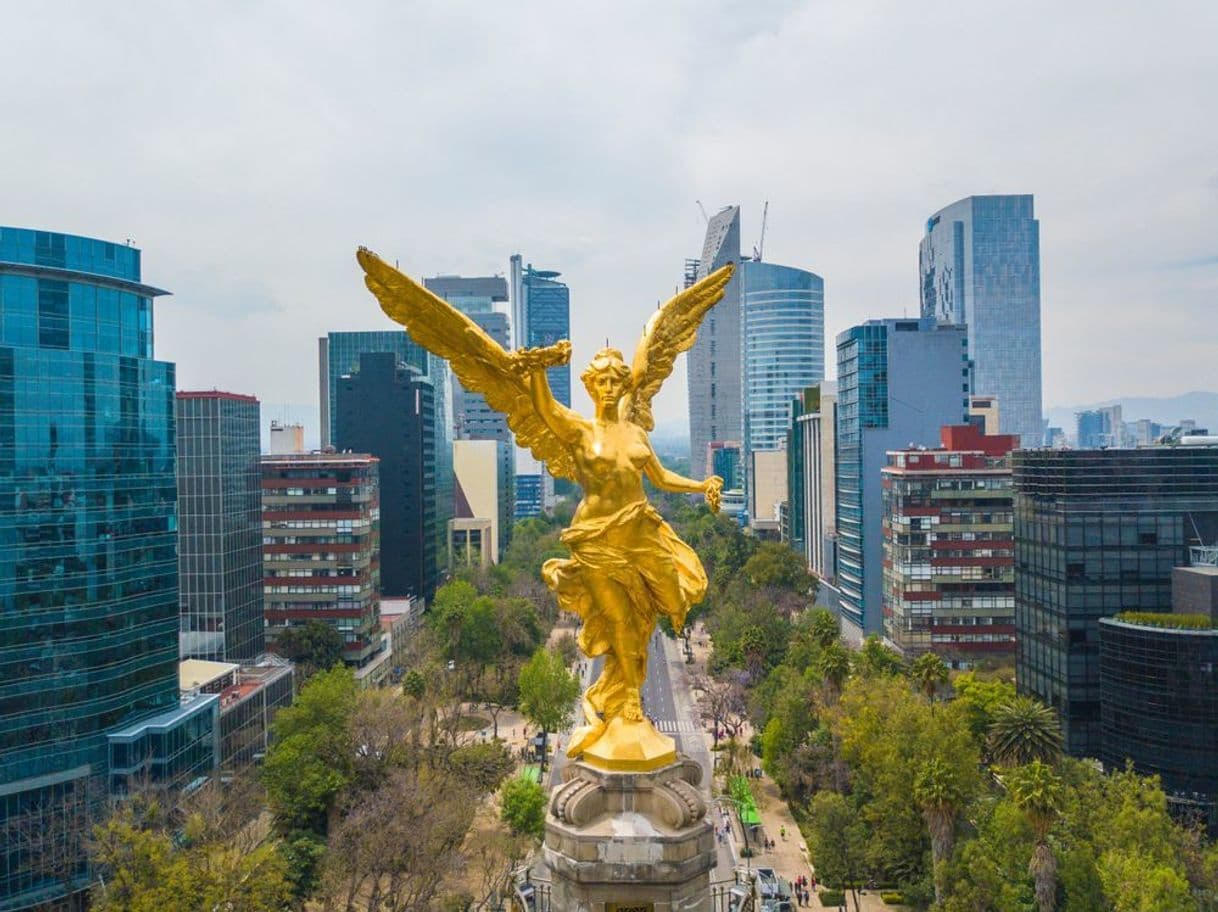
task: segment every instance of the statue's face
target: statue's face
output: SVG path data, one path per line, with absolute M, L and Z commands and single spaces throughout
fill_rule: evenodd
M 602 406 L 615 406 L 628 391 L 627 381 L 620 370 L 615 370 L 617 363 L 602 366 L 586 380 L 586 387 L 590 395 L 596 403 Z

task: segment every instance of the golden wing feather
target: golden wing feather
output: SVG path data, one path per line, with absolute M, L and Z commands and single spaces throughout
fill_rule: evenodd
M 721 299 L 735 268 L 729 263 L 673 297 L 648 320 L 632 363 L 632 393 L 626 414 L 630 420 L 649 431 L 655 427 L 650 402 L 671 373 L 677 355 L 691 348 L 696 340 L 696 332 L 708 310 Z
M 570 450 L 548 427 L 536 412 L 525 383 L 512 368 L 512 357 L 479 326 L 458 310 L 406 275 L 386 263 L 368 249 L 360 247 L 356 257 L 366 274 L 365 282 L 387 315 L 405 328 L 414 342 L 446 360 L 465 389 L 482 394 L 491 407 L 505 415 L 518 444 L 531 450 L 536 458 L 545 462 L 548 471 L 554 476 L 574 480 L 574 463 Z

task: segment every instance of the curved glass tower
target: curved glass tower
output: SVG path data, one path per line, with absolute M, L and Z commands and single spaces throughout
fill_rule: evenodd
M 152 298 L 166 293 L 141 283 L 138 249 L 83 237 L 3 227 L 0 231 L 0 909 L 20 909 L 82 886 L 86 876 L 80 842 L 87 832 L 91 811 L 105 795 L 109 763 L 107 733 L 179 706 L 174 407 L 174 365 L 153 360 Z
M 824 283 L 821 277 L 802 269 L 755 261 L 745 261 L 741 266 L 742 354 L 743 363 L 744 441 L 746 452 L 784 448 L 791 423 L 791 401 L 808 387 L 824 379 Z

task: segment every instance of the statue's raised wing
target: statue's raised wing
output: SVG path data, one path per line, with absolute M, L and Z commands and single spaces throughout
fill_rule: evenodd
M 472 320 L 420 284 L 383 261 L 374 253 L 361 246 L 356 257 L 366 274 L 365 281 L 387 315 L 406 329 L 413 341 L 447 361 L 466 390 L 481 393 L 492 408 L 504 414 L 518 444 L 531 450 L 536 458 L 545 462 L 548 470 L 554 476 L 574 480 L 574 462 L 569 448 L 548 427 L 537 413 L 524 380 L 513 368 L 513 356 L 506 351 Z
M 674 296 L 649 318 L 635 353 L 632 365 L 633 390 L 625 415 L 648 432 L 655 427 L 650 402 L 671 373 L 677 355 L 691 348 L 695 342 L 697 329 L 708 310 L 722 298 L 725 287 L 733 274 L 734 266 L 729 263 Z

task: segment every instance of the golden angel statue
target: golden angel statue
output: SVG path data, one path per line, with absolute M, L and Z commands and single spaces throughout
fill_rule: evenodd
M 583 619 L 578 642 L 587 657 L 605 656 L 603 671 L 582 697 L 586 724 L 574 732 L 566 753 L 606 769 L 646 771 L 676 760 L 674 740 L 657 732 L 642 712 L 641 689 L 646 673 L 649 640 L 660 615 L 680 631 L 689 608 L 704 597 L 708 582 L 700 560 L 647 501 L 642 477 L 663 491 L 704 494 L 711 509 L 718 510 L 722 480 L 714 475 L 701 482 L 667 471 L 653 451 L 647 432 L 654 428 L 650 402 L 672 370 L 675 356 L 693 346 L 702 317 L 722 296 L 734 268 L 727 265 L 674 296 L 648 320 L 631 365 L 616 348 L 601 349 L 581 376 L 596 408 L 591 421 L 554 400 L 545 369 L 570 361 L 570 341 L 538 349 L 504 350 L 468 317 L 363 247 L 357 254 L 367 285 L 391 319 L 404 326 L 416 343 L 447 360 L 465 389 L 483 394 L 491 407 L 505 414 L 519 445 L 529 448 L 553 476 L 575 481 L 584 495 L 561 539 L 571 552 L 570 558 L 546 561 L 541 574 L 562 608 Z

